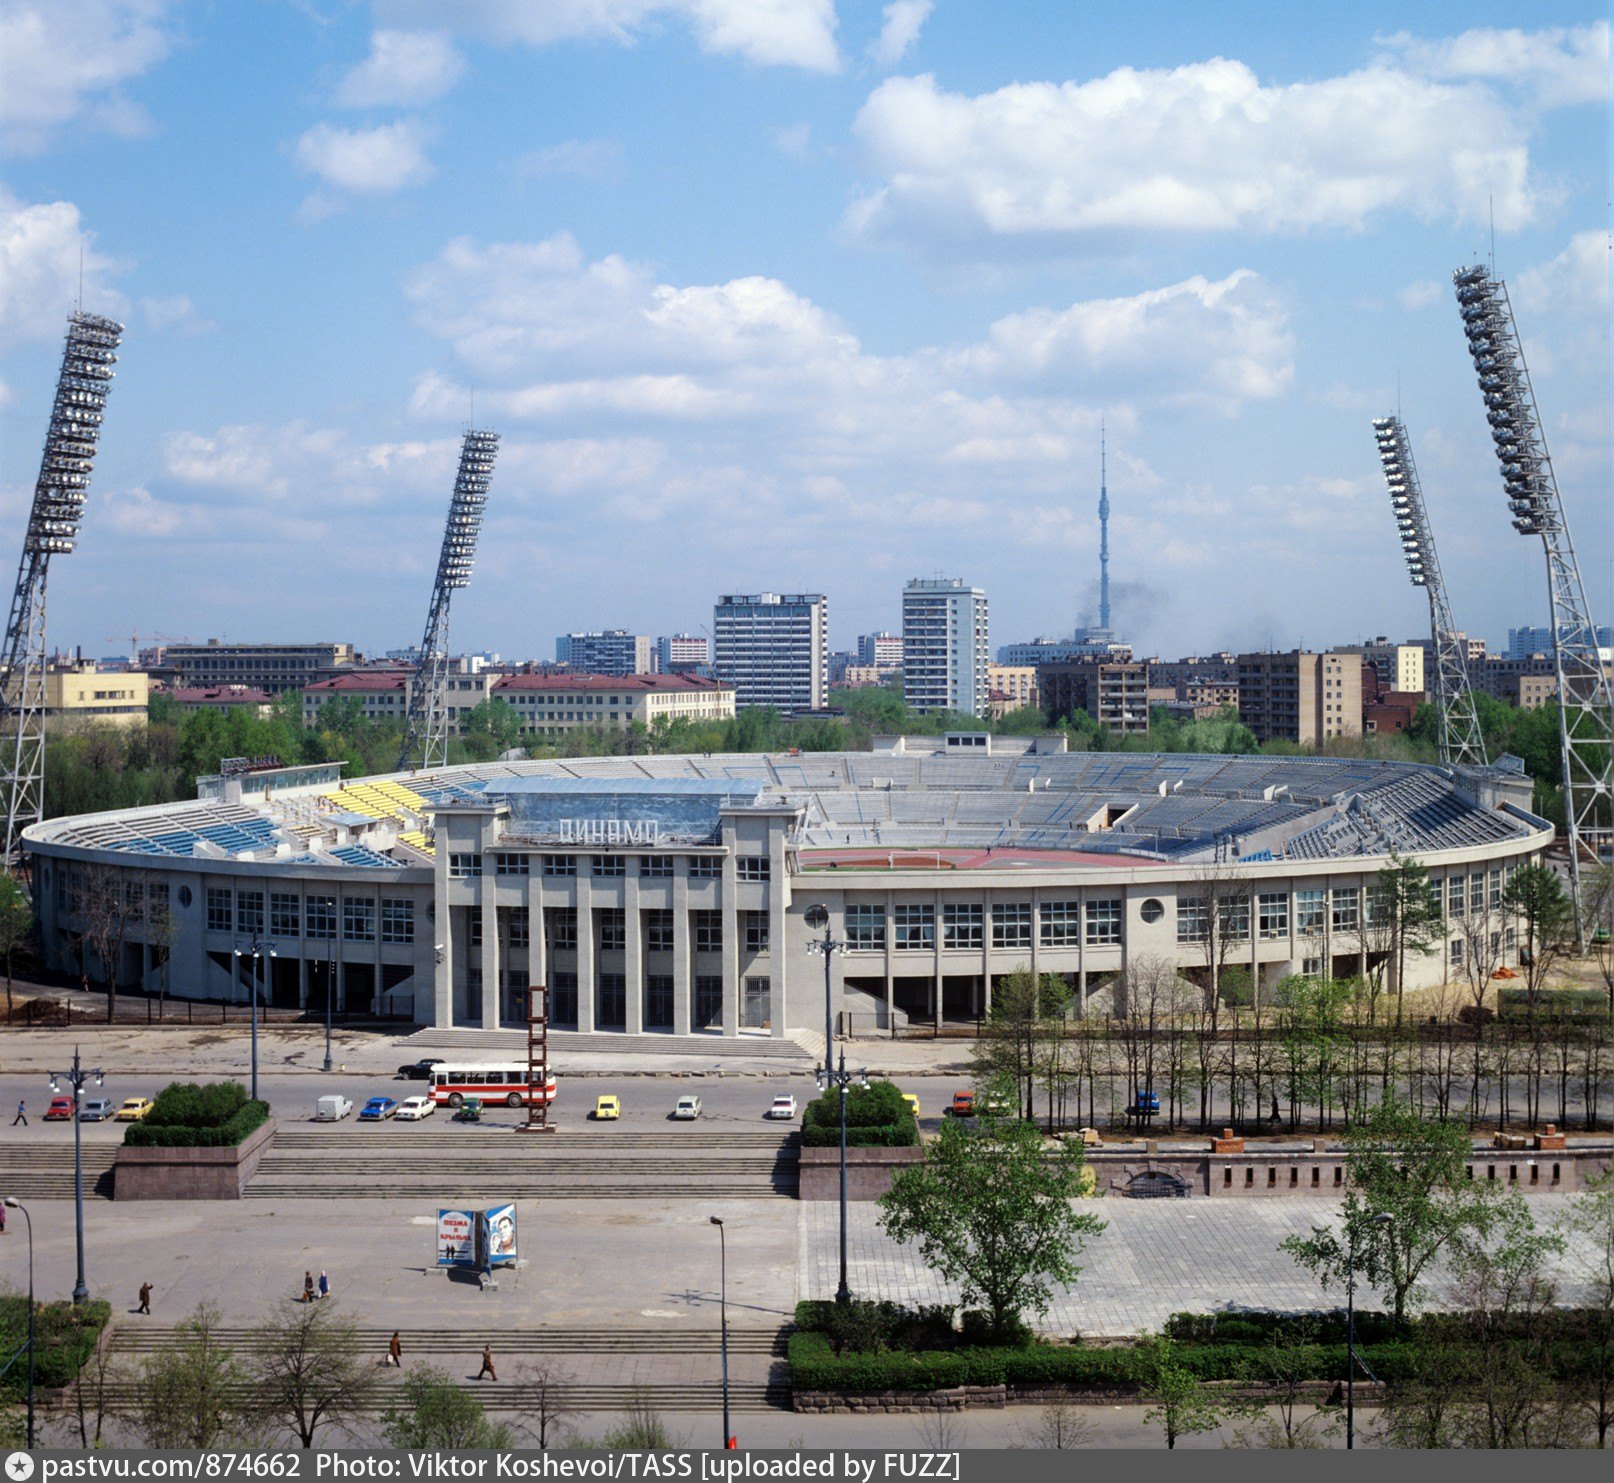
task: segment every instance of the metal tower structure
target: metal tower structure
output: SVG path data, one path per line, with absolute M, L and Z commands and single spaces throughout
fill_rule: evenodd
M 1108 522 L 1110 510 L 1107 489 L 1107 459 L 1104 423 L 1101 419 L 1101 482 L 1099 508 L 1101 531 L 1100 559 L 1101 573 L 1099 627 L 1107 633 L 1111 630 L 1111 616 L 1109 592 L 1109 572 Z
M 446 763 L 447 735 L 446 680 L 449 660 L 448 639 L 451 591 L 468 586 L 499 438 L 495 432 L 467 431 L 464 438 L 419 659 L 410 696 L 405 734 L 398 758 L 398 771 L 414 765 L 427 769 Z
M 46 645 L 46 588 L 50 556 L 73 552 L 80 529 L 108 392 L 124 326 L 108 318 L 77 312 L 70 316 L 64 352 L 31 511 L 23 545 L 0 666 L 0 767 L 6 792 L 5 866 L 12 869 L 19 863 L 22 829 L 42 818 Z
M 1375 435 L 1411 583 L 1426 590 L 1430 607 L 1434 669 L 1434 699 L 1439 721 L 1438 743 L 1440 760 L 1448 764 L 1482 766 L 1487 762 L 1462 641 L 1455 627 L 1406 428 L 1397 415 L 1374 420 Z
M 1485 404 L 1514 527 L 1522 535 L 1540 535 L 1545 550 L 1561 722 L 1561 763 L 1571 874 L 1577 917 L 1577 936 L 1584 937 L 1581 879 L 1582 854 L 1592 861 L 1614 841 L 1614 821 L 1611 817 L 1611 741 L 1614 737 L 1614 687 L 1600 664 L 1591 614 L 1505 284 L 1482 265 L 1454 272 L 1456 295 Z

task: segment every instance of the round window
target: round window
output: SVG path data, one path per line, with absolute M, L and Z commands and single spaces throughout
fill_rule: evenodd
M 1141 914 L 1143 921 L 1150 924 L 1158 922 L 1164 916 L 1164 908 L 1160 900 L 1151 897 L 1142 903 Z
M 179 905 L 183 908 L 190 908 L 193 898 L 191 889 L 185 885 L 181 885 L 176 892 Z

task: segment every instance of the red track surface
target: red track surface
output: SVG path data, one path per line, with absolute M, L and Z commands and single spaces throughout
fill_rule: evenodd
M 807 869 L 935 869 L 941 871 L 1030 868 L 1053 866 L 1084 866 L 1118 868 L 1166 868 L 1170 862 L 1123 854 L 1008 847 L 987 849 L 942 848 L 937 850 L 893 849 L 810 849 L 799 852 L 802 866 Z

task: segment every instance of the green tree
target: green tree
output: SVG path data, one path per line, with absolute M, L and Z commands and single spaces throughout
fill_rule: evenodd
M 1470 1180 L 1467 1167 L 1473 1150 L 1464 1128 L 1427 1120 L 1408 1103 L 1389 1094 L 1346 1134 L 1346 1185 L 1342 1230 L 1315 1226 L 1310 1236 L 1291 1235 L 1279 1247 L 1317 1276 L 1325 1287 L 1346 1280 L 1351 1271 L 1391 1294 L 1395 1319 L 1404 1321 L 1431 1262 L 1451 1245 L 1482 1243 L 1492 1232 L 1500 1210 L 1492 1184 Z
M 6 1000 L 7 1022 L 11 1020 L 13 1008 L 13 966 L 15 951 L 27 940 L 34 928 L 34 915 L 29 895 L 15 876 L 0 873 L 0 957 L 3 957 L 6 980 Z
M 1001 1077 L 1015 1086 L 1019 1115 L 1032 1118 L 1035 1083 L 1042 1045 L 1051 1021 L 1062 1018 L 1070 1001 L 1070 989 L 1057 974 L 1037 974 L 1022 967 L 1001 978 L 992 990 L 992 1003 L 972 1057 L 972 1071 L 979 1082 Z
M 1144 1419 L 1163 1427 L 1167 1448 L 1172 1450 L 1183 1436 L 1215 1429 L 1221 1423 L 1223 1410 L 1213 1395 L 1182 1361 L 1178 1344 L 1168 1336 L 1163 1334 L 1141 1344 L 1136 1352 L 1140 1395 L 1153 1404 Z
M 491 742 L 494 750 L 501 751 L 517 747 L 521 744 L 522 728 L 521 718 L 513 706 L 501 697 L 490 697 L 472 708 L 461 719 L 461 729 L 466 738 L 481 738 Z
M 250 1374 L 233 1349 L 219 1338 L 220 1310 L 204 1302 L 176 1326 L 175 1340 L 144 1363 L 137 1384 L 136 1418 L 138 1430 L 148 1447 L 210 1449 L 221 1445 L 244 1446 L 257 1434 L 249 1408 Z
M 1518 917 L 1520 925 L 1521 966 L 1525 969 L 1525 985 L 1529 1007 L 1534 1012 L 1547 979 L 1563 953 L 1574 930 L 1574 906 L 1557 873 L 1545 865 L 1527 865 L 1519 868 L 1505 886 L 1501 897 L 1504 910 Z
M 1585 1413 L 1599 1448 L 1606 1448 L 1614 1425 L 1614 1172 L 1607 1172 L 1589 1184 L 1585 1193 L 1574 1201 L 1564 1225 L 1570 1257 L 1585 1285 L 1585 1297 L 1568 1318 L 1580 1359 L 1579 1370 L 1573 1381 L 1572 1394 Z
M 1362 919 L 1373 944 L 1364 942 L 1364 958 L 1373 947 L 1382 948 L 1392 968 L 1396 995 L 1396 1027 L 1402 1026 L 1407 962 L 1409 955 L 1428 956 L 1444 929 L 1441 915 L 1431 899 L 1428 869 L 1418 861 L 1401 858 L 1393 849 L 1387 863 L 1380 868 L 1374 886 L 1369 888 L 1367 907 Z
M 881 1226 L 894 1241 L 918 1244 L 924 1263 L 959 1285 L 966 1303 L 984 1306 L 995 1338 L 1002 1342 L 1015 1331 L 1023 1311 L 1046 1312 L 1056 1287 L 1074 1283 L 1081 1269 L 1075 1260 L 1085 1240 L 1102 1232 L 1105 1224 L 1094 1215 L 1077 1212 L 1071 1203 L 1080 1193 L 1084 1164 L 1082 1145 L 1070 1140 L 1050 1150 L 1034 1124 L 987 1113 L 972 1132 L 959 1119 L 947 1119 L 938 1138 L 928 1146 L 926 1162 L 901 1173 L 881 1201 Z
M 361 1414 L 375 1392 L 377 1371 L 374 1360 L 364 1357 L 355 1324 L 337 1314 L 333 1301 L 296 1305 L 253 1330 L 251 1371 L 255 1402 L 263 1418 L 291 1428 L 304 1448 L 312 1448 L 318 1427 L 325 1424 L 345 1425 Z
M 513 1431 L 507 1424 L 490 1422 L 480 1401 L 461 1387 L 442 1369 L 427 1363 L 415 1366 L 404 1380 L 402 1403 L 383 1412 L 381 1432 L 391 1446 L 403 1449 L 506 1449 L 513 1445 Z

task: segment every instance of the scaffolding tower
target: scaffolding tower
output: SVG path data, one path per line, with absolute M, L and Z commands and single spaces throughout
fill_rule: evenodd
M 447 695 L 449 616 L 451 591 L 468 586 L 499 438 L 497 433 L 471 430 L 465 433 L 420 655 L 409 698 L 407 722 L 397 764 L 398 771 L 414 766 L 426 769 L 445 765 L 447 748 Z
M 1438 721 L 1439 760 L 1448 765 L 1485 766 L 1486 756 L 1464 650 L 1464 642 L 1456 630 L 1405 425 L 1397 415 L 1374 420 L 1373 427 L 1410 580 L 1414 586 L 1425 589 L 1429 602 L 1432 634 L 1433 689 Z
M 1611 735 L 1614 731 L 1614 688 L 1600 661 L 1591 614 L 1505 284 L 1482 265 L 1454 272 L 1456 296 L 1485 405 L 1514 527 L 1521 535 L 1540 535 L 1545 551 L 1560 717 L 1561 764 L 1571 879 L 1580 945 L 1585 946 L 1581 863 L 1605 856 L 1614 837 L 1611 789 Z
M 42 818 L 45 733 L 46 593 L 50 556 L 71 554 L 79 534 L 107 397 L 124 326 L 108 318 L 77 312 L 69 317 L 65 347 L 29 521 L 26 530 L 0 666 L 0 752 L 6 793 L 5 868 L 19 866 L 22 829 Z

